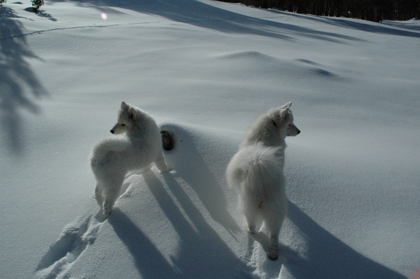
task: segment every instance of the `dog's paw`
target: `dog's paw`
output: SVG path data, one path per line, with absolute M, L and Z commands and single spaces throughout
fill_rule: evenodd
M 112 208 L 104 208 L 103 213 L 106 218 L 108 218 L 112 213 Z
M 277 239 L 275 241 L 272 239 L 271 238 L 269 246 L 268 257 L 269 259 L 274 261 L 278 259 L 279 251 Z
M 276 248 L 270 247 L 269 251 L 268 256 L 269 259 L 274 261 L 278 259 L 278 256 L 279 252 L 278 248 Z
M 112 213 L 113 208 L 112 204 L 105 202 L 104 206 L 103 207 L 103 213 L 106 218 L 108 218 Z
M 162 173 L 171 173 L 175 170 L 174 169 L 172 162 L 170 162 L 166 161 L 165 164 L 164 172 Z
M 161 173 L 163 174 L 168 173 L 172 173 L 173 170 L 174 172 L 172 164 L 168 163 L 167 162 L 165 166 L 160 168 L 158 166 L 158 168 L 160 172 Z
M 160 169 L 160 171 L 159 169 L 160 173 L 165 174 L 165 173 L 169 173 L 171 171 L 168 169 Z

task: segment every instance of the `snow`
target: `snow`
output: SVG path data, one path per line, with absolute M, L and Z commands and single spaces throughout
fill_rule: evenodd
M 407 278 L 420 267 L 420 198 L 419 185 L 420 97 L 420 22 L 414 19 L 406 22 L 385 21 L 381 24 L 354 19 L 321 17 L 254 8 L 206 0 L 118 1 L 47 1 L 38 14 L 32 13 L 30 0 L 19 2 L 7 1 L 0 10 L 0 278 Z M 265 230 L 252 237 L 245 233 L 243 215 L 237 209 L 236 190 L 227 188 L 224 172 L 251 122 L 261 113 L 292 100 L 295 123 L 303 133 L 287 140 L 285 175 L 288 183 L 289 215 L 280 234 L 281 253 L 279 260 L 272 262 L 266 256 L 268 241 Z M 107 136 L 116 119 L 116 113 L 122 100 L 148 111 L 167 130 L 175 135 L 176 148 L 164 154 L 175 171 L 163 175 L 154 168 L 143 175 L 130 175 L 125 181 L 124 190 L 108 220 L 101 219 L 98 205 L 93 198 L 95 180 L 86 161 L 94 143 Z

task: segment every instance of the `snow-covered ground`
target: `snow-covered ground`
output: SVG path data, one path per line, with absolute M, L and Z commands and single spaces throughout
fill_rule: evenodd
M 355 19 L 317 17 L 204 0 L 160 0 L 48 1 L 37 15 L 30 10 L 31 2 L 9 0 L 0 11 L 0 278 L 359 278 L 405 278 L 412 275 L 420 265 L 420 108 L 420 21 L 374 23 Z M 289 214 L 280 235 L 281 258 L 273 263 L 266 256 L 268 240 L 264 229 L 254 237 L 245 233 L 243 215 L 237 210 L 236 191 L 227 188 L 223 172 L 251 123 L 259 114 L 292 100 L 295 123 L 303 133 L 287 140 L 285 175 L 288 182 Z M 174 132 L 177 148 L 164 154 L 175 171 L 161 175 L 155 168 L 143 175 L 131 175 L 125 181 L 124 190 L 110 218 L 104 221 L 97 214 L 100 208 L 93 198 L 95 181 L 86 160 L 94 143 L 107 136 L 116 119 L 116 113 L 122 100 L 149 111 L 165 129 Z

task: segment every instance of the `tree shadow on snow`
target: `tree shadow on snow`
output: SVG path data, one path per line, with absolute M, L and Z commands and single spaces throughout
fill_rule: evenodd
M 319 225 L 293 203 L 289 201 L 288 205 L 289 211 L 289 219 L 294 225 L 291 232 L 300 243 L 295 244 L 301 247 L 304 247 L 304 251 L 300 252 L 288 250 L 288 260 L 285 264 L 286 271 L 291 274 L 293 278 L 314 278 L 334 279 L 339 278 L 343 279 L 350 278 L 402 279 L 406 277 L 364 256 L 351 248 Z
M 168 186 L 170 190 L 182 207 L 192 224 L 186 219 L 168 193 L 161 182 L 153 172 L 148 172 L 143 175 L 146 183 L 166 216 L 171 223 L 180 238 L 179 245 L 179 250 L 176 256 L 171 258 L 176 268 L 180 273 L 182 278 L 251 278 L 248 266 L 235 255 L 212 227 L 206 222 L 205 218 L 179 184 L 174 179 L 169 176 L 165 176 Z
M 154 0 L 137 1 L 129 3 L 125 1 L 104 0 L 100 2 L 92 0 L 77 0 L 73 2 L 77 2 L 83 4 L 87 3 L 95 7 L 108 6 L 118 7 L 133 10 L 142 13 L 157 15 L 175 21 L 185 23 L 200 27 L 207 28 L 227 33 L 250 34 L 275 38 L 291 40 L 294 35 L 299 35 L 334 42 L 343 42 L 340 40 L 346 40 L 359 41 L 360 39 L 336 33 L 320 31 L 314 29 L 248 16 L 226 10 L 195 0 L 162 0 L 158 1 Z M 54 2 L 64 2 L 67 0 L 51 0 Z
M 14 19 L 19 18 L 11 8 L 1 6 L 0 11 L 0 108 L 0 127 L 10 150 L 16 155 L 20 155 L 23 150 L 23 123 L 22 110 L 35 114 L 40 112 L 39 106 L 32 100 L 47 95 L 46 91 L 38 80 L 35 73 L 31 69 L 25 58 L 38 58 L 30 49 L 26 41 L 23 31 L 23 24 Z
M 33 8 L 29 7 L 24 9 L 26 10 L 24 11 L 35 13 L 36 15 L 40 17 L 47 18 L 49 20 L 56 22 L 57 20 L 55 17 L 50 14 L 46 12 L 43 10 L 36 10 L 38 11 L 34 12 Z

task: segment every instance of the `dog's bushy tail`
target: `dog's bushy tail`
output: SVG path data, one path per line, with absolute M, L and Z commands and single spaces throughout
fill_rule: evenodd
M 247 193 L 255 198 L 262 200 L 266 199 L 270 195 L 278 190 L 279 184 L 284 183 L 283 168 L 283 155 L 280 151 L 280 148 L 272 147 L 266 147 L 261 144 L 255 144 L 241 149 L 238 153 L 234 155 L 227 168 L 226 174 L 228 183 L 230 187 L 236 187 L 241 191 Z
M 98 167 L 96 166 L 106 164 L 113 159 L 111 158 L 116 156 L 114 154 L 124 152 L 130 149 L 130 143 L 125 136 L 115 136 L 117 137 L 107 138 L 102 140 L 95 145 L 92 152 L 90 156 L 90 162 L 92 169 Z

